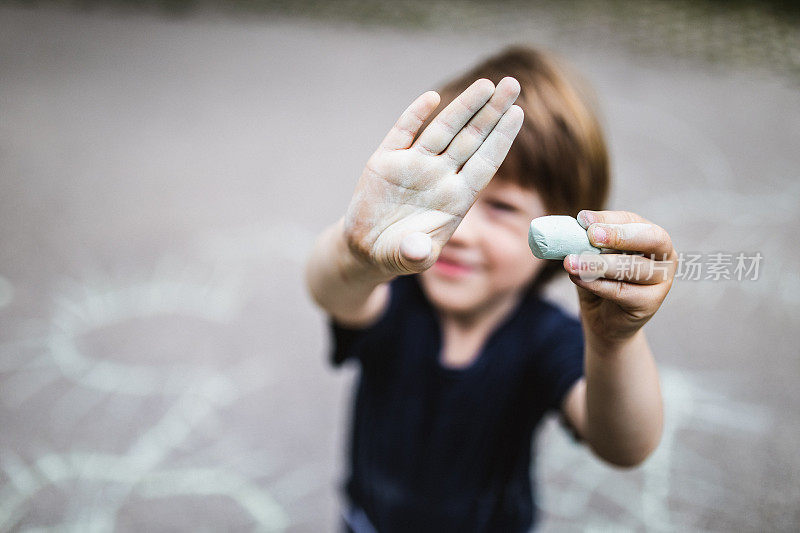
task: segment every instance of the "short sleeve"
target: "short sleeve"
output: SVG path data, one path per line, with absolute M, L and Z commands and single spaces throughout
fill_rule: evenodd
M 337 323 L 333 317 L 328 316 L 328 325 L 331 336 L 330 363 L 334 366 L 339 366 L 348 359 L 355 359 L 362 360 L 390 339 L 397 324 L 397 317 L 403 297 L 404 285 L 400 280 L 402 278 L 397 278 L 390 283 L 389 303 L 377 322 L 366 328 L 356 329 L 349 328 Z
M 540 368 L 545 405 L 548 410 L 560 411 L 561 405 L 567 393 L 571 388 L 584 374 L 584 343 L 583 332 L 579 321 L 559 311 L 559 318 L 543 346 L 540 361 Z

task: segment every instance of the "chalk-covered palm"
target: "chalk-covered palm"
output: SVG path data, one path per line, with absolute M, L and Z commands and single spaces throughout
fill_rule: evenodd
M 414 142 L 415 136 L 426 119 L 439 106 L 440 96 L 432 91 L 422 94 L 403 113 L 367 163 L 345 216 L 345 233 L 348 245 L 356 255 L 374 265 L 386 274 L 397 275 L 423 271 L 433 265 L 440 252 L 480 193 L 491 179 L 507 154 L 523 120 L 523 110 L 514 104 L 521 88 L 514 78 L 506 77 L 496 87 L 487 79 L 477 80 L 436 116 Z

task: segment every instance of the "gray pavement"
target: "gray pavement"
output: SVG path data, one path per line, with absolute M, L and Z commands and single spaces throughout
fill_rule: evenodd
M 301 268 L 315 234 L 342 214 L 363 163 L 407 102 L 507 43 L 525 42 L 553 47 L 573 62 L 596 87 L 609 135 L 616 179 L 611 207 L 636 211 L 669 229 L 679 252 L 702 255 L 701 280 L 680 279 L 647 329 L 661 373 L 667 420 L 662 446 L 640 469 L 622 472 L 602 464 L 549 420 L 538 437 L 544 530 L 729 531 L 796 531 L 800 526 L 800 356 L 800 282 L 797 228 L 800 223 L 800 98 L 793 81 L 764 69 L 724 66 L 633 50 L 604 40 L 573 39 L 544 20 L 500 17 L 494 25 L 470 31 L 371 26 L 269 15 L 244 19 L 207 14 L 177 18 L 117 12 L 86 13 L 54 8 L 26 9 L 0 6 L 0 531 L 126 531 L 209 530 L 328 531 L 335 529 L 353 368 L 334 373 L 325 363 L 328 341 L 323 318 L 304 294 Z M 737 280 L 734 268 L 738 254 L 762 256 L 758 278 Z M 551 288 L 551 296 L 574 310 L 574 292 L 567 281 Z

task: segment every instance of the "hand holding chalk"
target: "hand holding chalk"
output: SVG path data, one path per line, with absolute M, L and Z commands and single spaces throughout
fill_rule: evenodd
M 529 232 L 529 245 L 534 256 L 540 259 L 546 259 L 561 260 L 568 255 L 572 254 L 593 253 L 601 253 L 600 249 L 591 244 L 586 231 L 574 217 L 563 215 L 550 215 L 537 218 L 531 221 Z
M 617 346 L 631 339 L 659 308 L 672 284 L 677 266 L 677 253 L 666 230 L 634 212 L 581 210 L 576 221 L 570 217 L 547 217 L 561 221 L 552 226 L 542 225 L 540 219 L 534 220 L 531 226 L 531 249 L 537 247 L 553 257 L 564 257 L 562 264 L 572 282 L 577 286 L 581 310 L 581 320 L 586 338 L 601 342 L 607 348 L 612 345 Z M 588 237 L 591 246 L 601 252 L 582 249 Z

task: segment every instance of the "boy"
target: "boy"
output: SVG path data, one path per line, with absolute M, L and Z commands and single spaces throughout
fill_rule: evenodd
M 356 531 L 525 531 L 535 523 L 530 452 L 534 433 L 546 412 L 557 411 L 573 433 L 607 463 L 628 467 L 641 463 L 656 447 L 661 435 L 663 414 L 657 370 L 641 327 L 657 310 L 672 284 L 676 255 L 667 232 L 630 212 L 580 210 L 602 206 L 608 187 L 608 164 L 602 134 L 587 101 L 553 58 L 535 50 L 515 47 L 489 59 L 443 89 L 443 98 L 433 91 L 421 95 L 405 111 L 367 163 L 345 216 L 320 235 L 307 265 L 307 280 L 312 297 L 328 313 L 334 338 L 333 361 L 337 365 L 352 357 L 361 367 L 351 438 L 347 528 Z M 530 219 L 555 213 L 576 215 L 595 246 L 645 255 L 567 256 L 562 263 L 535 259 L 526 245 Z M 538 297 L 538 288 L 559 270 L 567 270 L 580 295 L 580 323 Z

